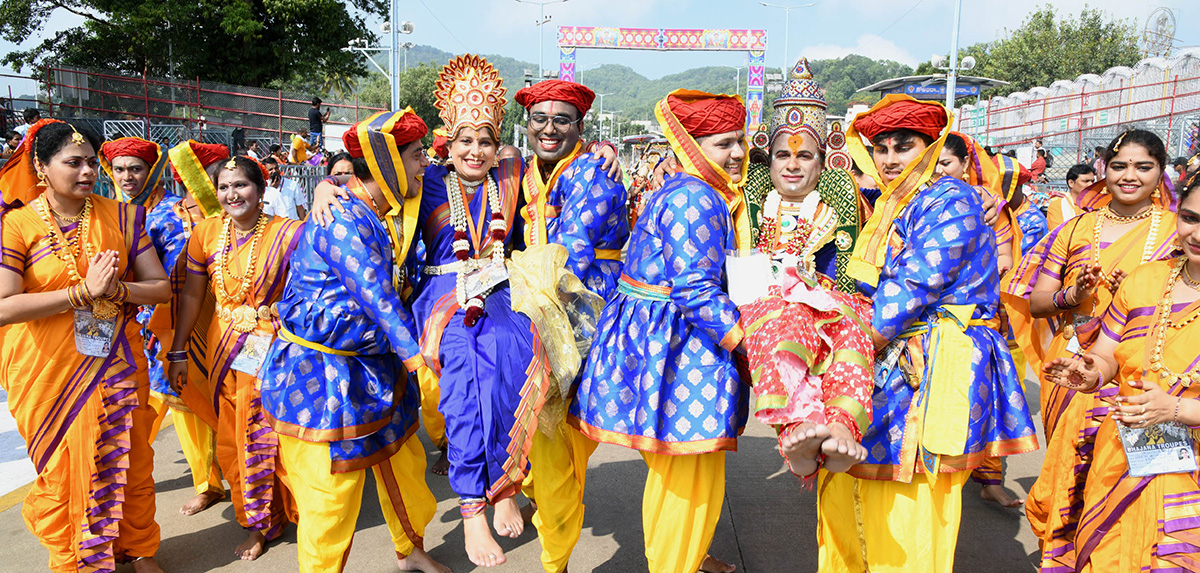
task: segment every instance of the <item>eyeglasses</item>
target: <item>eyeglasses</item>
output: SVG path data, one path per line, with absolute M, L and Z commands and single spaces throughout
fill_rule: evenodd
M 569 117 L 560 115 L 551 116 L 544 114 L 532 114 L 529 119 L 529 126 L 535 129 L 540 129 L 546 127 L 547 123 L 552 121 L 554 126 L 561 129 L 569 128 L 576 121 Z

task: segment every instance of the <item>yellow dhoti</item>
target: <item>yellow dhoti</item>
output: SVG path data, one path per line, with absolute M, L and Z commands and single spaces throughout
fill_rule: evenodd
M 822 473 L 819 482 L 818 519 L 819 571 L 861 573 L 868 570 L 872 572 L 938 573 L 952 571 L 961 515 L 963 486 L 970 472 L 942 473 L 932 485 L 923 474 L 914 475 L 912 483 L 858 479 L 848 475 Z
M 211 491 L 225 495 L 215 451 L 216 441 L 216 432 L 197 415 L 189 411 L 181 410 L 168 406 L 158 395 L 151 393 L 149 401 L 156 414 L 150 436 L 150 443 L 153 444 L 168 412 L 170 412 L 182 452 L 191 472 L 196 493 L 201 494 Z
M 439 378 L 430 368 L 423 366 L 416 371 L 420 394 L 420 407 L 422 419 L 427 433 L 434 445 L 440 449 L 445 450 L 447 446 L 445 431 L 445 419 L 438 409 L 440 398 L 440 388 L 438 384 Z
M 542 547 L 541 561 L 546 573 L 558 573 L 566 570 L 572 552 L 581 534 L 585 508 L 583 502 L 588 460 L 599 444 L 563 422 L 556 437 L 552 440 L 540 431 L 535 433 L 530 454 L 531 470 L 521 491 L 538 503 L 533 519 Z M 537 492 L 525 488 L 532 487 L 534 471 L 537 475 Z
M 711 453 L 687 455 L 670 455 L 641 452 L 649 468 L 644 493 L 642 510 L 645 552 L 651 573 L 696 573 L 707 554 L 722 509 L 725 486 L 725 450 Z M 539 474 L 539 492 L 542 487 L 542 475 Z
M 300 516 L 297 535 L 300 572 L 321 572 L 342 571 L 348 557 L 360 510 L 365 482 L 365 470 L 332 474 L 329 444 L 308 442 L 279 434 L 279 450 Z M 425 455 L 417 439 L 410 437 L 395 455 L 372 467 L 380 504 L 398 556 L 407 556 L 415 548 L 422 548 L 425 529 L 436 512 L 436 500 L 425 482 Z

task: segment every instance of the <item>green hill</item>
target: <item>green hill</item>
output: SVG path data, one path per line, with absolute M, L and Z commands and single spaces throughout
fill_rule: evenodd
M 687 88 L 719 93 L 735 93 L 734 69 L 725 65 L 695 68 L 652 80 L 623 65 L 607 64 L 581 73 L 583 82 L 598 93 L 610 94 L 604 98 L 605 111 L 618 111 L 628 119 L 652 119 L 654 103 L 674 89 Z M 876 60 L 853 54 L 839 59 L 817 60 L 811 62 L 815 78 L 825 88 L 831 114 L 842 114 L 851 102 L 873 103 L 878 99 L 872 94 L 856 94 L 856 90 L 884 79 L 912 74 L 912 68 L 890 60 Z M 536 74 L 537 64 L 497 55 L 485 55 L 489 62 L 496 66 L 511 95 L 523 85 L 525 70 Z M 408 64 L 410 68 L 422 62 L 437 66 L 444 65 L 454 54 L 426 45 L 418 45 L 408 50 Z M 377 59 L 386 69 L 386 55 L 380 54 Z M 745 70 L 741 74 L 743 96 L 745 89 Z M 767 105 L 774 100 L 773 94 L 767 93 Z M 779 68 L 767 68 L 768 73 L 779 73 Z M 547 63 L 548 68 L 554 69 L 555 63 Z

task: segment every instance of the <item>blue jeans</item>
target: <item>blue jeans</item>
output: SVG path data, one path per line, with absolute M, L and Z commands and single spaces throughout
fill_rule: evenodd
M 309 144 L 315 152 L 321 148 L 323 144 L 323 133 L 319 132 L 309 132 Z

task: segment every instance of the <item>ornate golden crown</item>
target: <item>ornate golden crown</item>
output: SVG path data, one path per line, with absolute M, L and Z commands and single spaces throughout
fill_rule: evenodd
M 435 91 L 435 105 L 450 134 L 455 135 L 461 127 L 467 126 L 477 129 L 486 126 L 492 128 L 494 136 L 498 136 L 504 113 L 506 89 L 495 67 L 480 56 L 468 54 L 454 58 L 440 71 Z

